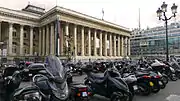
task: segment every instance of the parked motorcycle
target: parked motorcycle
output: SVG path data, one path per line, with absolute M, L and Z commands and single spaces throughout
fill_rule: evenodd
M 49 55 L 46 59 L 46 65 L 44 66 L 45 70 L 42 70 L 37 73 L 33 78 L 33 85 L 29 86 L 31 87 L 21 88 L 19 89 L 14 92 L 12 99 L 12 101 L 20 101 L 18 100 L 25 101 L 63 101 L 70 100 L 72 98 L 71 100 L 73 101 L 82 101 L 82 99 L 87 99 L 88 95 L 88 94 L 86 91 L 86 87 L 84 86 L 73 85 L 69 88 L 67 84 L 67 75 L 69 71 L 70 70 L 68 70 L 62 66 L 61 62 L 58 57 L 50 56 Z M 78 91 L 74 91 L 74 92 L 71 90 L 71 92 L 68 90 L 70 90 L 71 87 Z M 79 95 L 80 92 L 80 97 Z M 88 100 L 83 100 L 86 101 Z M 70 93 L 72 92 L 74 93 Z M 81 95 L 82 94 L 84 95 Z
M 70 93 L 69 100 L 72 101 L 89 101 L 89 98 L 90 92 L 88 92 L 88 90 L 87 86 L 86 86 L 83 84 L 81 84 L 77 83 L 76 85 L 75 83 L 70 85 L 70 89 L 71 95 Z
M 126 83 L 121 77 L 118 71 L 114 71 L 116 70 L 110 68 L 106 70 L 103 77 L 98 76 L 92 73 L 91 70 L 92 72 L 92 67 L 91 65 L 87 65 L 83 70 L 87 75 L 87 77 L 85 79 L 84 84 L 88 86 L 89 91 L 92 92 L 92 96 L 93 94 L 97 94 L 103 96 L 104 96 L 111 99 L 111 101 L 120 101 L 118 100 L 127 101 L 132 101 L 132 95 L 129 89 L 127 84 Z
M 5 75 L 1 77 L 0 84 L 0 92 L 1 98 L 2 96 L 5 100 L 6 101 L 10 101 L 10 97 L 13 92 L 18 88 L 19 88 L 19 86 L 22 80 L 22 74 L 26 72 L 28 72 L 28 70 L 26 69 L 22 70 L 19 70 L 12 73 L 14 74 L 10 75 L 6 75 L 9 74 L 11 74 L 11 70 L 9 73 L 6 71 L 5 70 Z

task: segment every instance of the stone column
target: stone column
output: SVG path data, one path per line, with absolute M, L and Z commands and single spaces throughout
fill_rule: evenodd
M 91 56 L 91 29 L 89 27 L 88 32 L 88 56 Z
M 49 55 L 49 25 L 46 25 L 46 55 Z
M 9 33 L 8 46 L 8 55 L 12 55 L 12 48 L 13 36 L 12 37 L 13 29 L 13 23 L 9 23 Z
M 125 40 L 125 56 L 129 55 L 128 54 L 128 38 L 126 36 L 124 42 Z
M 122 35 L 121 38 L 121 56 L 124 56 L 124 39 Z
M 77 25 L 74 25 L 74 55 L 76 58 L 77 54 Z
M 128 38 L 128 56 L 130 56 L 130 38 Z
M 97 52 L 96 45 L 96 35 L 97 33 L 95 29 L 94 31 L 94 56 L 97 56 Z
M 63 54 L 64 50 L 64 33 L 63 26 L 61 26 L 60 29 L 60 55 L 65 55 Z
M 114 56 L 116 56 L 116 35 L 114 35 Z
M 107 42 L 106 44 L 107 38 L 107 33 L 105 31 L 104 35 L 105 33 L 104 45 L 104 55 L 107 56 Z
M 109 38 L 109 42 L 110 46 L 109 49 L 110 51 L 109 55 L 112 56 L 112 36 L 110 32 Z
M 32 57 L 33 53 L 33 27 L 31 25 L 30 30 L 30 54 Z
M 43 27 L 43 32 L 42 39 L 43 37 L 42 42 L 42 56 L 46 55 L 45 54 L 45 27 Z
M 2 41 L 2 35 L 1 28 L 2 30 L 1 26 L 2 22 L 0 20 L 0 41 Z M 1 55 L 2 55 L 2 54 L 1 53 Z
M 100 53 L 99 51 L 101 57 L 102 55 L 102 32 L 100 32 L 99 36 L 100 34 L 99 43 L 99 47 L 100 47 L 99 49 Z
M 22 57 L 23 53 L 23 49 L 24 37 L 24 25 L 20 25 L 20 54 Z
M 84 56 L 84 27 L 82 27 L 81 32 L 81 46 L 82 54 L 80 55 Z
M 41 41 L 42 43 L 42 36 L 41 31 L 41 27 L 39 27 L 39 46 L 38 44 L 39 50 L 39 55 L 42 55 L 42 51 L 41 50 L 42 46 Z
M 51 27 L 50 31 L 51 29 L 50 38 L 50 53 L 51 55 L 54 54 L 55 50 L 55 40 L 54 42 L 55 38 L 55 32 L 54 34 L 55 30 L 54 32 L 55 27 L 54 29 L 54 23 L 51 23 Z
M 67 39 L 69 36 L 69 24 L 67 22 L 66 25 L 65 29 L 66 35 L 66 42 L 65 40 L 66 44 L 65 42 L 66 46 L 67 47 L 68 47 L 68 43 L 67 45 L 68 41 Z
M 118 56 L 120 56 L 120 36 L 118 34 Z

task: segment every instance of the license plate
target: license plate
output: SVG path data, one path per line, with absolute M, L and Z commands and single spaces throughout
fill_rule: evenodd
M 133 86 L 134 90 L 137 90 L 138 89 L 137 85 L 135 85 Z
M 32 74 L 29 74 L 29 76 L 32 76 Z
M 159 81 L 159 85 L 162 85 L 162 83 L 163 82 Z
M 87 96 L 87 92 L 82 92 L 82 96 L 84 97 Z
M 150 86 L 154 86 L 153 82 L 149 82 Z

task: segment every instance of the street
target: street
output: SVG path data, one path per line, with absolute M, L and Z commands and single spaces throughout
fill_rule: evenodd
M 180 101 L 180 80 L 176 80 L 178 81 L 169 81 L 169 83 L 167 84 L 165 89 L 161 89 L 157 94 L 153 94 L 153 92 L 151 95 L 147 96 L 135 96 L 133 100 L 134 101 Z M 104 97 L 96 95 L 97 96 L 92 97 L 92 101 L 110 101 L 110 100 Z M 73 78 L 75 82 L 83 82 L 83 80 L 85 76 L 80 76 L 82 77 L 75 76 L 77 77 Z
M 152 93 L 151 95 L 147 96 L 138 96 L 136 95 L 133 100 L 134 101 L 180 101 L 180 80 L 176 80 L 178 81 L 169 81 L 169 83 L 167 84 L 165 89 L 159 90 L 161 91 L 156 94 L 154 94 Z M 104 97 L 97 95 L 96 95 L 92 97 L 91 100 L 92 101 L 110 101 L 110 100 Z M 75 76 L 73 79 L 74 82 L 83 82 L 85 75 L 81 76 Z M 21 87 L 24 87 L 30 84 L 26 82 L 27 83 L 22 83 Z

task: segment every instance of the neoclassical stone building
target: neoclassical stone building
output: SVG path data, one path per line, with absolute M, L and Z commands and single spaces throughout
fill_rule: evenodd
M 90 16 L 68 9 L 56 6 L 45 13 L 45 9 L 31 5 L 28 5 L 26 8 L 19 11 L 0 7 L 0 27 L 1 55 L 10 57 L 19 56 L 33 56 L 37 55 L 44 56 L 51 54 L 56 54 L 56 45 L 60 56 L 66 57 L 68 49 L 71 53 L 69 54 L 76 59 L 112 59 L 121 58 L 125 56 L 130 56 L 130 30 L 127 28 L 99 19 Z M 56 43 L 57 35 L 59 36 L 58 46 Z M 71 47 L 70 49 L 66 47 Z

